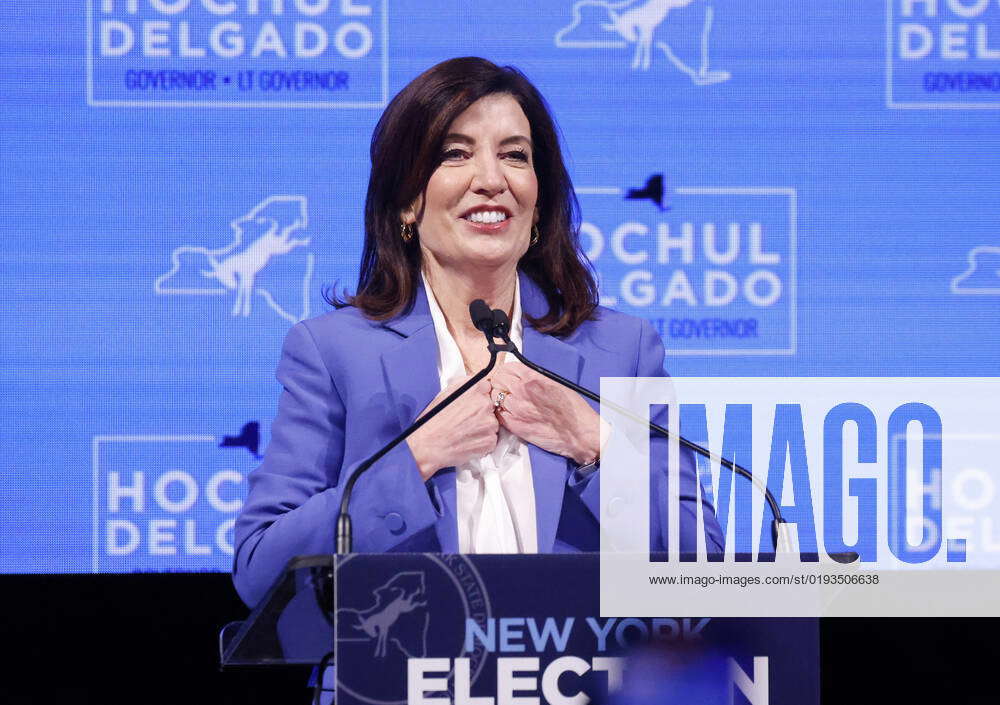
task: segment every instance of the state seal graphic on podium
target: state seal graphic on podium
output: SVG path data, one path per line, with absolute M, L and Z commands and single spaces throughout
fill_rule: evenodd
M 462 555 L 396 554 L 376 563 L 346 557 L 338 563 L 336 608 L 337 652 L 335 656 L 338 695 L 371 705 L 403 705 L 406 700 L 408 659 L 429 657 L 468 658 L 470 680 L 474 683 L 482 671 L 488 655 L 481 643 L 471 654 L 465 651 L 466 623 L 473 623 L 484 628 L 491 614 L 490 599 L 481 576 L 472 562 Z M 370 679 L 372 663 L 377 663 L 384 678 Z

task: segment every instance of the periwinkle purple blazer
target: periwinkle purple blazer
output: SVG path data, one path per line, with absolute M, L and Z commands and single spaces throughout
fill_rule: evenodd
M 263 463 L 249 475 L 249 493 L 235 526 L 234 583 L 245 603 L 256 605 L 293 555 L 332 553 L 342 488 L 354 467 L 407 427 L 440 391 L 437 341 L 425 293 L 421 287 L 411 310 L 386 322 L 371 321 L 349 306 L 297 324 L 287 334 L 276 376 L 284 388 Z M 356 552 L 458 552 L 455 468 L 442 469 L 425 484 L 404 441 L 359 479 L 350 501 Z M 663 376 L 664 347 L 650 323 L 601 307 L 597 320 L 585 322 L 571 335 L 562 339 L 539 333 L 525 322 L 522 345 L 528 358 L 590 389 L 598 390 L 601 376 Z M 599 471 L 580 481 L 571 461 L 531 445 L 529 449 L 536 504 L 538 552 L 599 551 Z M 520 274 L 522 311 L 537 318 L 548 310 L 543 293 L 527 276 Z M 682 494 L 681 551 L 695 550 L 695 496 Z M 707 550 L 722 550 L 722 534 L 709 504 L 705 503 Z M 666 547 L 664 510 L 651 513 L 652 551 Z M 681 487 L 694 488 L 696 473 L 692 456 L 682 454 Z M 665 497 L 666 472 L 657 472 L 652 479 L 653 496 Z

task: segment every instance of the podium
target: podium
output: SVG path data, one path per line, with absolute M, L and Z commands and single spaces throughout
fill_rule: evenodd
M 330 663 L 335 671 L 337 705 L 381 705 L 465 703 L 479 705 L 608 702 L 644 702 L 642 694 L 656 693 L 648 702 L 752 703 L 819 703 L 819 636 L 817 619 L 729 619 L 644 617 L 602 618 L 599 613 L 599 554 L 496 555 L 393 553 L 295 557 L 248 619 L 225 626 L 219 636 L 222 667 Z M 669 594 L 664 594 L 664 614 L 670 614 Z

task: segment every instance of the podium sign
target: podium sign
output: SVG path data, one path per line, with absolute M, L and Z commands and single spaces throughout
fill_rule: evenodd
M 297 558 L 248 621 L 224 644 L 223 665 L 262 663 L 318 663 L 332 648 L 338 705 L 442 705 L 453 702 L 480 705 L 605 702 L 617 698 L 642 703 L 641 693 L 656 693 L 656 702 L 741 703 L 819 703 L 818 621 L 813 619 L 727 619 L 599 616 L 599 557 L 595 554 L 536 555 L 354 554 L 348 556 Z M 669 595 L 665 594 L 662 614 L 670 614 Z

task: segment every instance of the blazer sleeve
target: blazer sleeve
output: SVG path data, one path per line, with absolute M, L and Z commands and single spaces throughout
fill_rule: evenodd
M 682 447 L 680 451 L 680 551 L 695 552 L 697 544 L 697 506 L 700 500 L 703 515 L 705 544 L 707 553 L 724 552 L 724 540 L 713 507 L 700 483 L 693 451 Z M 653 551 L 666 551 L 668 522 L 666 514 L 668 441 L 658 434 L 650 432 L 650 460 L 651 464 L 650 495 L 653 507 L 650 524 L 650 546 Z M 665 350 L 662 341 L 649 322 L 643 319 L 639 326 L 636 362 L 633 375 L 637 377 L 667 377 L 663 364 Z M 571 473 L 569 486 L 571 490 L 577 492 L 583 502 L 599 521 L 600 514 L 600 469 L 581 479 Z M 667 427 L 667 410 L 663 406 L 650 420 L 662 426 Z
M 265 456 L 260 466 L 248 475 L 249 493 L 235 525 L 233 580 L 239 594 L 248 605 L 255 606 L 294 555 L 331 554 L 334 550 L 336 522 L 344 484 L 360 460 L 345 468 L 345 429 L 348 409 L 306 323 L 298 323 L 290 330 L 284 343 L 276 375 L 283 388 Z M 352 504 L 356 550 L 385 551 L 434 524 L 439 515 L 406 444 L 402 443 L 364 474 L 355 487 Z

